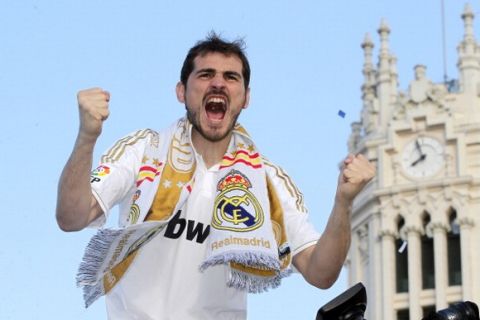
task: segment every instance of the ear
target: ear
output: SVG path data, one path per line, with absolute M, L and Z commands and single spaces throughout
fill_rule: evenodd
M 243 109 L 245 109 L 249 106 L 250 96 L 250 88 L 247 88 L 245 98 L 245 103 L 243 107 Z
M 176 92 L 177 100 L 182 103 L 185 103 L 185 88 L 184 84 L 180 81 L 179 81 L 176 86 Z

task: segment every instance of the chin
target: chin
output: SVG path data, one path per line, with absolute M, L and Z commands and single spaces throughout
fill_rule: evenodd
M 218 142 L 223 140 L 228 137 L 231 130 L 222 130 L 221 132 L 217 131 L 212 132 L 202 130 L 199 132 L 202 136 L 202 137 L 211 142 Z

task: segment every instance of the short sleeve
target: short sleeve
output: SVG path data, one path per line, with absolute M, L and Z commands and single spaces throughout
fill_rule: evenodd
M 125 201 L 134 192 L 135 186 L 136 176 L 142 161 L 146 145 L 151 138 L 150 130 L 147 129 L 138 131 L 124 137 L 118 141 L 102 155 L 100 163 L 91 173 L 91 183 L 92 193 L 98 202 L 104 213 L 104 214 L 92 222 L 88 227 L 101 227 L 105 222 L 111 209 L 115 206 Z
M 316 243 L 320 237 L 320 234 L 309 220 L 309 216 L 308 211 L 304 204 L 303 195 L 286 172 L 281 168 L 264 159 L 267 174 L 272 182 L 280 200 L 282 208 L 284 212 L 284 222 L 286 227 L 286 231 L 288 239 L 293 255 Z

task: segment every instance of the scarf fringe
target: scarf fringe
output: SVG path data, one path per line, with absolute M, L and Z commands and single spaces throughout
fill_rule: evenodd
M 85 308 L 87 308 L 92 304 L 99 298 L 105 294 L 104 289 L 104 288 L 101 282 L 96 283 L 98 284 L 91 286 L 86 284 L 83 288 L 83 295 L 85 306 Z
M 222 264 L 227 264 L 231 262 L 238 263 L 243 265 L 261 269 L 278 271 L 280 268 L 280 264 L 277 258 L 254 252 L 241 251 L 243 252 L 230 252 L 218 255 L 212 256 L 202 263 L 200 267 L 200 271 L 204 271 L 208 267 L 217 265 Z
M 232 262 L 259 269 L 266 270 L 272 270 L 278 274 L 272 277 L 258 276 L 252 273 L 247 273 L 231 268 L 231 276 L 227 283 L 228 286 L 251 293 L 261 293 L 277 287 L 281 284 L 281 279 L 291 274 L 291 269 L 281 271 L 278 259 L 264 254 L 243 251 L 239 253 L 237 252 L 233 253 L 231 252 L 219 255 L 212 256 L 208 260 L 204 261 L 200 267 L 200 271 L 204 271 L 209 267 L 217 265 L 227 265 Z
M 267 278 L 262 276 L 257 276 L 252 274 L 248 274 L 244 272 L 234 269 L 230 269 L 230 277 L 227 283 L 227 286 L 232 287 L 236 289 L 247 291 L 249 293 L 254 293 L 256 294 L 266 292 L 270 289 L 274 289 L 280 286 L 282 279 L 288 276 L 293 272 L 290 268 L 280 272 L 276 276 Z
M 92 237 L 87 246 L 81 263 L 78 270 L 76 280 L 77 287 L 84 286 L 84 292 L 89 287 L 97 286 L 100 279 L 102 278 L 103 274 L 98 272 L 107 257 L 113 242 L 122 232 L 122 230 L 108 229 L 101 229 Z

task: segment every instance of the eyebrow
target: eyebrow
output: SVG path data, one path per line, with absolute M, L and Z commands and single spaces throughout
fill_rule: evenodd
M 216 73 L 217 71 L 216 69 L 212 68 L 206 68 L 202 69 L 198 69 L 200 70 L 196 71 L 196 74 L 205 73 Z M 242 78 L 242 75 L 239 73 L 235 71 L 224 71 L 223 74 L 227 75 L 231 75 L 236 76 L 240 78 Z
M 211 68 L 203 68 L 205 69 L 200 69 L 196 71 L 196 74 L 207 72 L 205 73 L 215 73 L 216 71 L 215 69 Z

